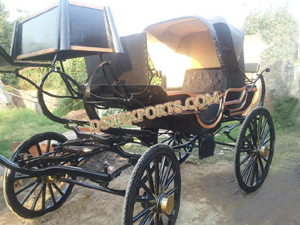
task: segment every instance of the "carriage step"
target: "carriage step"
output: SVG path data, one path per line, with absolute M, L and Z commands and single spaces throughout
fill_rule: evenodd
M 65 153 L 66 152 L 78 154 L 83 154 L 81 155 L 89 154 L 100 149 L 102 147 L 98 146 L 83 146 L 85 145 L 79 146 L 75 146 L 72 145 L 68 146 L 64 146 Z
M 199 159 L 203 159 L 214 155 L 215 146 L 216 146 L 213 135 L 209 136 L 207 136 L 200 139 L 199 142 L 200 142 L 199 147 L 199 152 L 198 150 L 199 155 Z

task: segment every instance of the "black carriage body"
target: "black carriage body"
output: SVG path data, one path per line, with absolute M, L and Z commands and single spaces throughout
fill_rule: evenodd
M 199 111 L 190 115 L 174 115 L 152 120 L 144 119 L 138 126 L 177 131 L 196 134 L 208 134 L 218 129 L 221 123 L 222 111 L 225 110 L 225 115 L 230 115 L 231 110 L 239 114 L 245 111 L 251 103 L 253 94 L 241 97 L 241 92 L 246 89 L 244 70 L 243 43 L 243 33 L 229 25 L 222 19 L 207 20 L 201 17 L 186 17 L 163 22 L 149 26 L 145 29 L 145 33 L 138 34 L 120 38 L 125 54 L 118 54 L 102 53 L 102 59 L 98 56 L 92 56 L 86 57 L 87 70 L 89 75 L 97 65 L 104 61 L 111 61 L 113 70 L 127 95 L 132 96 L 142 104 L 128 105 L 126 101 L 106 101 L 101 103 L 106 107 L 121 108 L 129 110 L 165 103 L 171 101 L 180 100 L 183 104 L 186 98 L 197 95 L 216 92 L 226 94 L 224 101 L 229 102 L 237 100 L 237 103 L 228 106 L 216 105 L 209 106 L 207 111 Z M 149 78 L 152 71 L 149 65 L 153 62 L 155 69 L 157 60 L 163 63 L 167 60 L 160 48 L 156 48 L 157 42 L 166 46 L 176 53 L 183 54 L 197 61 L 196 65 L 185 70 L 182 86 L 174 88 L 163 85 L 148 85 Z M 108 81 L 101 70 L 97 72 L 91 86 L 91 91 L 94 95 L 113 98 L 119 96 L 112 91 L 112 87 L 120 93 L 121 89 L 117 84 L 110 70 L 104 68 Z M 98 115 L 90 112 L 90 119 L 98 119 Z M 201 37 L 205 38 L 205 43 L 211 47 L 203 47 Z M 206 55 L 212 58 L 213 63 L 207 62 Z M 153 43 L 158 53 L 151 51 Z M 199 50 L 197 55 L 191 50 L 195 48 Z M 226 92 L 230 88 L 241 91 Z M 190 26 L 190 30 L 184 29 L 183 26 Z M 90 101 L 96 101 L 92 97 Z M 173 65 L 174 69 L 178 65 Z M 138 95 L 135 93 L 143 93 Z

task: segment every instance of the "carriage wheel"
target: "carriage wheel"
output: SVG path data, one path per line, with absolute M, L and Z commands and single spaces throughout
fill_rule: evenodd
M 176 149 L 175 148 L 175 153 L 180 164 L 182 164 L 190 155 L 194 147 L 195 142 L 196 140 L 193 141 L 189 144 L 186 143 L 196 138 L 192 135 L 187 135 L 183 133 L 179 132 L 175 132 L 169 135 L 171 136 L 161 142 L 170 146 L 173 148 L 177 146 L 183 145 L 181 146 L 183 147 Z
M 272 160 L 274 152 L 275 138 L 275 134 L 274 125 L 271 116 L 267 109 L 260 107 L 255 109 L 247 116 L 242 125 L 237 141 L 236 145 L 235 168 L 236 177 L 239 185 L 244 191 L 248 193 L 256 191 L 260 187 L 264 181 L 268 173 Z
M 123 209 L 122 225 L 143 224 L 151 224 L 168 225 L 175 224 L 179 210 L 181 185 L 180 170 L 179 164 L 174 152 L 170 147 L 158 143 L 157 145 L 150 147 L 140 158 L 133 171 L 132 176 L 128 184 Z
M 39 217 L 46 213 L 57 209 L 64 203 L 70 194 L 74 185 L 58 181 L 59 177 L 66 176 L 62 174 L 58 176 L 43 176 L 37 177 L 20 173 L 9 169 L 6 169 L 4 176 L 3 185 L 4 197 L 8 206 L 13 212 L 22 217 L 27 218 Z M 11 160 L 16 163 L 21 155 L 25 160 L 29 157 L 35 158 L 35 157 L 43 155 L 43 157 L 48 157 L 57 156 L 60 154 L 56 152 L 55 153 L 52 144 L 57 144 L 65 142 L 67 140 L 63 135 L 52 132 L 45 132 L 47 133 L 37 134 L 21 144 L 14 153 Z M 51 165 L 48 164 L 44 164 L 33 168 L 45 168 Z M 76 179 L 73 176 L 72 179 Z

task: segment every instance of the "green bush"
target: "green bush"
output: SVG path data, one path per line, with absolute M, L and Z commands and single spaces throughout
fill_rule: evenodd
M 297 119 L 299 115 L 299 104 L 298 106 L 299 100 L 296 98 L 291 96 L 283 95 L 283 96 L 275 101 L 273 105 L 272 117 L 275 123 L 276 127 L 283 131 L 284 132 L 288 130 L 293 130 L 299 126 Z
M 65 71 L 68 74 L 73 78 L 80 84 L 84 84 L 87 78 L 86 68 L 85 65 L 84 58 L 74 58 L 76 59 L 72 59 L 68 60 L 64 63 Z M 56 110 L 54 112 L 55 115 L 59 116 L 63 116 L 70 112 L 70 111 L 83 109 L 84 107 L 83 100 L 81 99 L 76 100 L 76 99 L 65 98 L 63 99 L 59 99 L 58 106 Z M 64 90 L 63 93 L 65 95 L 70 95 L 70 94 L 65 85 L 60 78 L 61 82 L 61 84 L 57 87 L 59 87 Z

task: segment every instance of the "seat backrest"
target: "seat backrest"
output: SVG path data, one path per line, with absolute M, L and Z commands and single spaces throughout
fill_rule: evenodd
M 186 70 L 184 81 L 182 87 L 182 91 L 186 91 L 194 93 L 211 93 L 215 91 L 220 91 L 221 93 L 223 86 L 223 75 L 222 68 L 207 68 L 205 69 L 196 69 Z
M 122 84 L 127 85 L 148 85 L 148 57 L 147 50 L 146 37 L 145 33 L 141 33 L 123 37 L 120 38 L 124 53 L 102 53 L 102 61 L 110 61 L 113 69 L 118 78 Z M 93 70 L 101 61 L 99 56 L 89 56 L 85 58 L 87 73 L 90 74 Z M 96 80 L 92 83 L 97 84 L 107 84 L 106 80 L 101 69 L 96 73 Z M 110 82 L 113 83 L 114 79 L 109 70 L 105 70 L 107 73 Z

